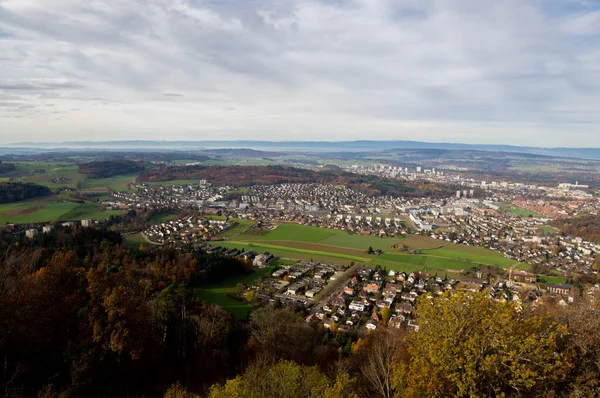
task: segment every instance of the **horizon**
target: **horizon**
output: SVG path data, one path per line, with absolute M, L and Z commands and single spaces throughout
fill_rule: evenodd
M 228 144 L 245 143 L 268 144 L 334 144 L 343 143 L 347 144 L 368 143 L 398 143 L 431 145 L 454 146 L 481 147 L 495 147 L 526 148 L 546 150 L 558 150 L 562 149 L 573 150 L 591 150 L 600 149 L 600 144 L 597 146 L 544 146 L 490 143 L 439 141 L 409 140 L 397 139 L 363 139 L 341 140 L 299 140 L 295 139 L 283 140 L 270 140 L 264 139 L 260 140 L 244 139 L 218 140 L 196 140 L 174 139 L 170 140 L 162 139 L 139 139 L 135 140 L 125 139 L 120 140 L 79 140 L 57 141 L 22 141 L 16 142 L 0 143 L 0 147 L 8 148 L 22 145 L 30 147 L 34 145 L 46 146 L 55 145 L 82 145 L 89 144 L 93 145 L 106 144 L 125 144 L 129 143 L 134 144 L 138 143 L 167 144 L 189 143 L 204 144 Z M 231 149 L 245 149 L 236 147 Z M 389 148 L 392 149 L 403 149 L 401 148 Z
M 0 3 L 0 45 L 4 49 L 0 74 L 0 145 L 23 141 L 80 141 L 82 137 L 131 140 L 208 141 L 269 140 L 273 137 L 290 141 L 323 139 L 332 142 L 364 139 L 470 143 L 481 145 L 537 146 L 542 141 L 550 148 L 600 146 L 600 69 L 600 3 L 574 0 L 563 2 L 511 0 L 493 4 L 470 0 L 430 1 L 348 0 L 336 1 L 314 0 L 279 3 L 271 0 L 217 2 L 196 0 L 139 1 L 117 4 L 101 1 L 88 4 L 74 1 L 6 0 Z

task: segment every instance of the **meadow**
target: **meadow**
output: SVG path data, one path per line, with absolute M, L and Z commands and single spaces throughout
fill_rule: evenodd
M 242 283 L 250 285 L 255 281 L 273 272 L 275 266 L 271 266 L 263 269 L 257 269 L 250 273 L 233 277 L 195 289 L 194 296 L 202 301 L 211 302 L 216 304 L 239 320 L 247 319 L 248 313 L 254 308 L 246 303 L 229 296 L 234 293 L 238 284 Z
M 74 193 L 94 194 L 100 199 L 110 199 L 109 191 L 132 192 L 128 184 L 135 181 L 137 175 L 133 174 L 115 176 L 108 178 L 92 179 L 80 173 L 78 166 L 74 164 L 51 162 L 15 162 L 16 169 L 10 172 L 2 174 L 0 181 L 9 181 L 30 182 L 46 186 L 55 191 L 66 187 L 76 191 L 72 192 L 63 191 L 57 196 L 38 198 L 12 203 L 0 205 L 0 223 L 36 223 L 56 221 L 68 221 L 84 219 L 105 219 L 113 215 L 122 214 L 122 211 L 105 211 L 102 205 L 92 201 L 83 203 L 65 202 L 65 200 L 72 200 Z
M 281 224 L 276 228 L 262 235 L 253 235 L 247 232 L 251 222 L 244 219 L 244 224 L 239 224 L 222 235 L 227 241 L 211 243 L 230 248 L 249 249 L 259 252 L 268 251 L 278 256 L 291 259 L 312 259 L 318 261 L 341 262 L 345 263 L 352 262 L 383 266 L 389 269 L 411 272 L 416 270 L 442 272 L 454 272 L 478 266 L 506 268 L 517 265 L 517 268 L 527 269 L 527 264 L 519 264 L 499 253 L 485 248 L 457 244 L 417 235 L 395 238 L 381 238 L 373 236 L 351 235 L 344 231 L 293 224 Z M 382 255 L 367 254 L 368 247 L 384 250 Z

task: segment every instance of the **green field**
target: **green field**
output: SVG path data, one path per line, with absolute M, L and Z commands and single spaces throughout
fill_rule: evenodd
M 258 240 L 273 241 L 287 241 L 310 242 L 315 243 L 334 235 L 339 231 L 324 228 L 314 227 L 292 224 L 281 224 L 275 229 L 264 235 L 257 237 Z
M 0 205 L 0 223 L 18 223 L 22 224 L 48 222 L 57 220 L 63 215 L 75 209 L 79 205 L 75 203 L 57 203 L 51 199 L 41 200 L 37 199 L 8 204 L 4 204 Z
M 547 284 L 562 284 L 566 283 L 566 278 L 557 276 L 550 276 L 542 275 L 538 277 L 539 282 Z
M 123 246 L 124 246 L 130 249 L 135 249 L 139 248 L 140 245 L 151 246 L 145 240 L 142 236 L 140 232 L 135 234 L 131 234 L 123 235 Z
M 231 228 L 221 234 L 222 238 L 233 238 L 246 232 L 250 226 L 254 224 L 254 221 L 250 220 L 242 219 L 233 219 L 236 224 Z
M 109 178 L 93 179 L 79 173 L 79 167 L 72 163 L 40 162 L 15 162 L 16 170 L 2 174 L 0 181 L 12 181 L 31 182 L 46 186 L 56 192 L 62 188 L 70 188 L 76 192 L 61 191 L 59 196 L 32 199 L 9 204 L 0 204 L 0 223 L 36 223 L 60 220 L 105 219 L 112 215 L 122 214 L 122 211 L 105 211 L 103 207 L 94 201 L 83 203 L 76 203 L 74 195 L 78 193 L 95 194 L 98 199 L 110 199 L 109 191 L 132 191 L 127 185 L 135 180 L 137 175 L 133 174 L 114 176 Z M 62 181 L 55 182 L 51 180 L 62 178 Z
M 386 238 L 381 238 L 374 236 L 354 235 L 350 235 L 342 231 L 335 231 L 340 233 L 330 236 L 318 242 L 323 244 L 348 248 L 354 248 L 366 251 L 370 246 L 374 249 L 380 249 L 385 251 L 391 248 L 400 239 Z
M 535 213 L 525 209 L 510 205 L 505 208 L 505 210 L 518 216 L 525 217 L 540 217 L 539 215 Z
M 179 218 L 179 214 L 177 213 L 161 213 L 159 214 L 155 214 L 150 217 L 149 221 L 154 224 L 164 223 L 165 222 L 175 220 Z
M 0 204 L 0 224 L 13 223 L 17 224 L 49 222 L 58 220 L 63 221 L 72 221 L 84 219 L 91 219 L 100 220 L 105 219 L 113 215 L 122 214 L 122 211 L 105 211 L 101 204 L 91 203 L 57 202 L 58 198 L 55 196 L 48 196 L 50 197 L 38 198 L 6 204 Z
M 259 242 L 221 241 L 219 242 L 210 242 L 211 245 L 224 247 L 251 250 L 260 253 L 267 251 L 275 255 L 284 259 L 301 260 L 310 260 L 322 262 L 326 262 L 344 264 L 348 264 L 351 262 L 365 262 L 370 261 L 365 252 L 365 257 L 357 257 L 344 255 L 335 253 L 298 249 L 292 247 L 264 244 Z
M 345 263 L 353 262 L 384 266 L 390 269 L 409 272 L 417 270 L 436 271 L 455 271 L 472 268 L 479 265 L 486 266 L 499 266 L 505 268 L 513 266 L 516 262 L 507 258 L 500 253 L 484 248 L 451 243 L 430 238 L 425 236 L 413 235 L 403 238 L 380 238 L 372 236 L 351 235 L 344 231 L 293 224 L 283 224 L 263 235 L 252 235 L 245 232 L 250 222 L 237 226 L 237 230 L 224 237 L 231 236 L 230 240 L 211 243 L 229 248 L 250 249 L 258 252 L 267 251 L 284 258 L 295 259 L 311 259 L 324 262 Z M 365 253 L 369 246 L 381 249 L 385 252 L 378 256 Z M 404 251 L 393 247 L 400 243 L 408 248 Z M 518 263 L 518 268 L 527 269 L 528 265 Z
M 58 220 L 65 221 L 73 221 L 85 219 L 99 220 L 103 220 L 108 218 L 112 215 L 116 215 L 123 214 L 123 211 L 109 211 L 105 210 L 103 205 L 92 203 L 82 203 L 84 204 L 79 204 L 71 211 L 60 216 Z
M 203 301 L 214 303 L 218 305 L 226 311 L 231 313 L 237 319 L 247 319 L 248 312 L 254 308 L 244 302 L 234 299 L 228 295 L 234 293 L 238 283 L 244 283 L 248 285 L 252 284 L 254 281 L 272 273 L 275 267 L 271 266 L 266 268 L 256 270 L 248 274 L 231 277 L 219 282 L 196 289 L 194 293 L 195 297 Z

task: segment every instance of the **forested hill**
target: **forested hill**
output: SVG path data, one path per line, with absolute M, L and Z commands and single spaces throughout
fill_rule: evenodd
M 31 183 L 22 183 L 18 182 L 14 183 L 8 182 L 0 182 L 0 204 L 5 203 L 10 203 L 31 198 L 42 196 L 47 196 L 52 194 L 52 191 L 47 187 Z
M 0 162 L 0 174 L 15 170 L 16 166 L 14 164 L 10 163 L 3 163 L 1 160 Z
M 137 173 L 143 171 L 144 167 L 142 163 L 124 159 L 111 159 L 113 160 L 94 161 L 86 163 L 80 164 L 79 169 L 80 173 L 88 175 L 91 178 L 104 178 L 117 175 Z
M 560 229 L 566 234 L 576 236 L 591 242 L 600 243 L 600 215 L 590 215 L 588 216 L 583 216 L 574 218 L 555 220 L 552 224 Z
M 203 179 L 219 185 L 242 186 L 279 184 L 284 183 L 308 183 L 339 184 L 370 195 L 388 195 L 410 197 L 428 197 L 441 198 L 451 196 L 460 188 L 453 186 L 433 183 L 428 181 L 404 181 L 370 175 L 362 175 L 331 169 L 320 171 L 316 171 L 285 166 L 171 166 L 147 171 L 138 177 L 139 182 L 156 182 L 183 179 Z

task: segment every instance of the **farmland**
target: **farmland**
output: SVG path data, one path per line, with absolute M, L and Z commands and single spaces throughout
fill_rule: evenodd
M 62 191 L 56 196 L 27 200 L 13 203 L 0 205 L 0 223 L 32 223 L 47 222 L 59 220 L 63 221 L 78 220 L 86 218 L 93 219 L 106 219 L 112 215 L 123 214 L 119 211 L 105 211 L 103 206 L 94 202 L 76 203 L 73 199 L 73 191 L 81 193 L 94 194 L 103 199 L 109 198 L 109 191 L 132 191 L 127 185 L 135 180 L 138 175 L 132 174 L 115 176 L 108 178 L 101 178 L 93 179 L 79 173 L 78 166 L 74 164 L 54 162 L 15 162 L 15 170 L 2 174 L 0 181 L 10 181 L 31 182 L 46 186 L 55 192 Z M 66 188 L 70 188 L 71 192 L 61 190 Z
M 57 202 L 57 196 L 51 196 L 12 203 L 0 205 L 0 223 L 16 223 L 21 224 L 32 223 L 49 222 L 58 220 L 63 221 L 79 220 L 84 218 L 97 219 L 106 219 L 111 215 L 123 213 L 118 211 L 105 211 L 102 205 L 90 203 Z
M 252 222 L 246 221 L 221 235 L 231 240 L 211 243 L 229 248 L 250 249 L 259 252 L 268 251 L 280 257 L 294 259 L 309 259 L 341 263 L 355 262 L 371 265 L 380 265 L 390 269 L 408 271 L 420 270 L 437 272 L 458 271 L 478 266 L 496 266 L 506 268 L 517 264 L 499 253 L 485 248 L 455 244 L 422 236 L 412 235 L 401 238 L 380 238 L 372 236 L 350 235 L 344 231 L 293 224 L 283 224 L 262 235 L 252 235 L 246 232 Z M 369 247 L 380 249 L 384 252 L 379 256 L 366 253 Z

